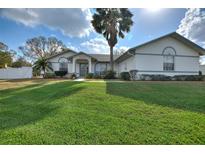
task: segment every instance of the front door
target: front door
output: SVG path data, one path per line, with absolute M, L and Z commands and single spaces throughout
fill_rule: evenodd
M 88 64 L 86 63 L 80 63 L 80 75 L 81 77 L 85 77 L 85 76 L 88 72 Z

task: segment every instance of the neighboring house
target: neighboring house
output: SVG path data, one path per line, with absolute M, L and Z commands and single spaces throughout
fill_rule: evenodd
M 136 70 L 140 74 L 159 74 L 171 76 L 178 75 L 199 75 L 199 57 L 205 54 L 205 49 L 201 48 L 201 47 L 180 35 L 174 32 L 143 44 L 130 49 L 122 55 L 114 58 L 114 70 L 119 74 L 122 72 L 128 72 L 131 70 Z M 51 64 L 54 71 L 65 70 L 69 73 L 75 73 L 79 76 L 84 76 L 88 73 L 102 73 L 110 68 L 109 62 L 110 60 L 110 56 L 101 54 L 90 54 L 82 52 L 77 53 L 77 52 L 67 49 L 62 52 L 54 56 L 48 58 Z

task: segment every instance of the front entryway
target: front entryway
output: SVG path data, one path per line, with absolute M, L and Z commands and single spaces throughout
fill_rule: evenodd
M 85 77 L 88 72 L 88 63 L 80 63 L 79 67 L 80 65 L 80 77 Z

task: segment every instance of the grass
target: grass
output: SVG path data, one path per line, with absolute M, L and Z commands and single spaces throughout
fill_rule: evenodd
M 76 82 L 61 80 L 29 80 L 27 81 L 0 81 L 0 144 L 205 144 L 205 82 Z

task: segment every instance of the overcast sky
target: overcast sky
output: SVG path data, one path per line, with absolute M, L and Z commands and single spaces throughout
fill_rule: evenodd
M 17 50 L 19 46 L 23 45 L 28 38 L 39 36 L 54 36 L 63 41 L 66 46 L 77 51 L 83 51 L 89 53 L 109 53 L 109 49 L 106 41 L 102 36 L 94 31 L 90 22 L 94 9 L 0 9 L 0 42 L 4 42 L 6 44 L 12 49 Z M 120 39 L 115 49 L 127 49 L 129 48 L 150 40 L 175 31 L 190 39 L 205 48 L 205 13 L 204 9 L 129 9 L 134 14 L 133 18 L 134 24 L 130 31 L 124 39 Z

